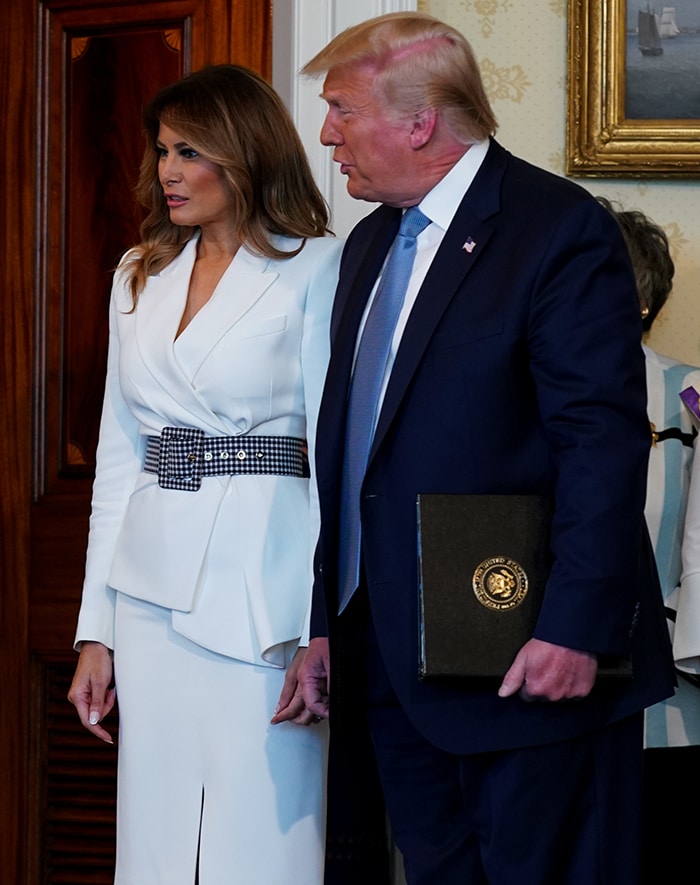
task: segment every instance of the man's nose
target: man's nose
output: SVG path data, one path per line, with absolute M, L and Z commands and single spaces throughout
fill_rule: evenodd
M 332 146 L 340 144 L 341 140 L 340 136 L 336 128 L 332 124 L 327 113 L 320 131 L 320 140 L 323 145 L 328 146 Z

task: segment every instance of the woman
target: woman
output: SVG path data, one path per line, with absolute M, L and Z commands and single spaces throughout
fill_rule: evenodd
M 327 360 L 329 315 L 342 243 L 327 237 L 327 208 L 314 183 L 300 140 L 278 96 L 259 76 L 241 67 L 223 65 L 203 69 L 160 91 L 145 111 L 146 150 L 136 194 L 150 212 L 141 228 L 142 242 L 121 261 L 113 284 L 107 383 L 98 451 L 84 589 L 76 637 L 80 656 L 69 696 L 87 730 L 111 743 L 102 721 L 113 705 L 112 656 L 120 719 L 116 884 L 229 885 L 293 881 L 298 885 L 318 885 L 323 877 L 326 732 L 304 708 L 295 678 L 306 639 L 312 556 L 318 525 L 311 466 L 316 415 Z

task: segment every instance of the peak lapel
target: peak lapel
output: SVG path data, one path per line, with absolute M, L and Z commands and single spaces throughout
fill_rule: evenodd
M 370 460 L 380 445 L 398 409 L 416 369 L 419 364 L 446 309 L 459 290 L 468 283 L 468 275 L 486 250 L 489 241 L 498 223 L 500 202 L 500 185 L 509 154 L 493 140 L 489 151 L 474 181 L 462 201 L 432 263 L 419 292 L 401 340 L 387 388 L 374 438 Z
M 194 386 L 194 379 L 202 364 L 231 329 L 261 297 L 279 274 L 266 272 L 270 259 L 253 256 L 241 249 L 223 275 L 212 297 L 197 314 L 181 335 L 175 339 L 185 304 L 196 253 L 196 240 L 191 240 L 176 259 L 157 276 L 151 278 L 141 297 L 135 314 L 136 338 L 139 355 L 152 381 L 169 400 L 174 402 L 185 423 L 192 417 L 196 423 L 208 424 L 214 433 L 221 432 L 220 420 L 211 411 Z M 233 287 L 229 281 L 232 274 L 237 278 Z
M 339 285 L 335 296 L 331 329 L 331 351 L 317 433 L 318 438 L 323 441 L 323 451 L 329 455 L 319 460 L 318 484 L 323 485 L 325 469 L 335 470 L 344 450 L 345 419 L 349 386 L 359 326 L 369 296 L 378 277 L 387 254 L 399 228 L 401 211 L 385 206 L 380 206 L 357 226 L 348 239 L 341 263 Z
M 400 211 L 382 205 L 367 219 L 360 230 L 356 230 L 348 241 L 341 264 L 340 278 L 334 304 L 331 328 L 331 357 L 328 374 L 334 383 L 328 385 L 337 396 L 341 390 L 346 392 L 350 377 L 359 327 L 367 302 L 390 247 L 398 231 L 401 215 Z

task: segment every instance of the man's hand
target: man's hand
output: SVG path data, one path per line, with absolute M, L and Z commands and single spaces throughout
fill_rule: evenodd
M 319 637 L 311 640 L 302 664 L 297 676 L 307 710 L 316 716 L 327 719 L 329 708 L 330 663 L 329 644 L 327 637 Z
M 283 687 L 275 712 L 271 720 L 272 724 L 290 721 L 296 724 L 306 726 L 319 722 L 321 718 L 306 708 L 298 679 L 298 673 L 304 660 L 307 651 L 306 647 L 300 647 L 297 651 L 287 670 Z
M 505 675 L 498 692 L 499 697 L 508 697 L 518 692 L 524 701 L 556 701 L 585 698 L 594 686 L 597 670 L 597 658 L 595 654 L 568 648 L 532 638 L 522 647 L 516 656 L 513 663 Z
M 113 666 L 109 649 L 99 642 L 85 641 L 82 645 L 76 671 L 68 695 L 69 701 L 75 706 L 83 726 L 97 737 L 109 744 L 113 743 L 111 736 L 100 724 L 113 707 L 115 700 L 115 690 L 111 685 Z

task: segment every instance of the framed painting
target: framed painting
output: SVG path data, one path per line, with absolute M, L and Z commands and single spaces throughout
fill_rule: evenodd
M 568 0 L 568 90 L 566 168 L 567 175 L 600 177 L 700 178 L 700 2 L 696 0 L 668 0 L 673 6 L 654 5 L 646 0 Z

